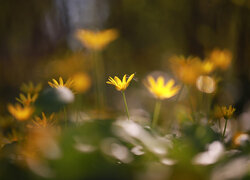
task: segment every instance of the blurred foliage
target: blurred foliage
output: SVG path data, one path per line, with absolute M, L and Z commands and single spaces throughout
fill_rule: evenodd
M 250 74 L 248 69 L 250 65 L 250 0 L 244 0 L 74 0 L 45 0 L 41 1 L 29 0 L 8 0 L 0 2 L 0 163 L 0 179 L 110 179 L 160 180 L 205 179 L 219 180 L 228 179 L 250 179 L 250 154 L 250 100 Z M 109 80 L 121 93 L 116 91 L 104 83 Z

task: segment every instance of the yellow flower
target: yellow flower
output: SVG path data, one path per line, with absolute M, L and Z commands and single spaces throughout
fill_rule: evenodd
M 202 67 L 201 67 L 203 71 L 204 74 L 208 74 L 212 72 L 213 71 L 215 67 L 214 68 L 214 63 L 210 62 L 212 61 L 206 60 L 202 62 Z
M 31 82 L 30 82 L 26 84 L 24 83 L 22 84 L 20 90 L 25 93 L 36 94 L 40 92 L 42 88 L 42 84 L 40 83 L 36 85 L 35 85 Z
M 130 75 L 130 76 L 127 81 L 126 75 L 127 77 L 126 73 L 123 77 L 122 82 L 116 75 L 113 80 L 112 76 L 111 78 L 110 76 L 108 80 L 110 80 L 105 83 L 110 84 L 115 86 L 115 87 L 118 91 L 122 91 L 126 90 L 126 89 L 129 85 L 134 76 L 134 74 Z
M 212 51 L 210 55 L 209 59 L 214 65 L 215 66 L 224 70 L 228 68 L 230 66 L 232 59 L 232 54 L 231 52 L 227 50 L 222 50 L 216 49 Z
M 82 43 L 84 45 L 89 49 L 94 50 L 101 50 L 107 46 L 107 45 L 118 37 L 118 33 L 115 29 L 111 29 L 105 30 L 99 32 L 95 32 L 88 30 L 87 30 L 81 29 L 83 30 L 79 30 L 76 32 L 76 36 Z
M 51 80 L 54 82 L 48 82 L 49 85 L 53 88 L 65 87 L 70 88 L 72 87 L 73 83 L 71 79 L 68 79 L 64 84 L 62 77 L 59 77 L 59 81 L 57 81 L 54 79 Z
M 71 78 L 73 82 L 73 84 L 72 89 L 77 92 L 79 93 L 83 93 L 87 91 L 91 86 L 91 80 L 88 74 L 81 72 L 74 74 Z
M 23 108 L 20 104 L 16 104 L 15 106 L 10 104 L 7 106 L 9 113 L 10 111 L 10 114 L 18 120 L 20 121 L 24 121 L 28 119 L 33 114 L 34 110 L 33 108 L 29 106 L 24 106 Z
M 19 97 L 21 98 L 16 98 L 17 101 L 21 103 L 25 106 L 29 106 L 30 104 L 35 102 L 38 96 L 38 94 L 37 93 L 32 96 L 31 95 L 29 92 L 26 97 L 24 94 L 20 93 Z
M 224 117 L 228 119 L 232 117 L 232 116 L 235 111 L 235 107 L 234 109 L 231 105 L 227 108 L 226 106 L 221 107 L 221 110 Z
M 184 58 L 183 56 L 177 57 L 179 56 L 175 56 L 171 58 L 170 57 L 171 66 L 175 75 L 176 75 L 178 79 L 180 79 L 183 83 L 190 84 L 194 84 L 199 76 L 203 73 L 202 63 L 200 59 L 197 57 L 192 57 Z
M 216 118 L 223 118 L 223 117 L 227 119 L 231 118 L 234 112 L 235 112 L 235 108 L 234 108 L 230 105 L 228 108 L 225 106 L 222 107 L 216 106 L 214 110 L 214 114 Z
M 30 126 L 33 127 L 42 127 L 44 128 L 53 126 L 54 122 L 53 120 L 54 116 L 54 114 L 51 114 L 48 119 L 47 117 L 46 117 L 43 111 L 42 114 L 42 118 L 41 118 L 37 116 L 36 115 L 33 121 L 32 119 L 33 125 Z
M 172 79 L 166 82 L 166 85 L 164 81 L 165 81 L 163 77 L 161 76 L 158 77 L 156 81 L 152 76 L 148 76 L 147 81 L 145 84 L 148 89 L 155 97 L 159 99 L 163 99 L 170 98 L 174 96 L 179 92 L 180 88 L 181 87 L 177 86 L 174 87 L 175 81 Z

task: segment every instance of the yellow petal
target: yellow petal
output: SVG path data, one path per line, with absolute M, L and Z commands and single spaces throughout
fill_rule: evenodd
M 133 78 L 135 74 L 133 72 L 132 76 L 131 74 L 127 81 L 128 85 L 130 82 Z
M 118 85 L 121 84 L 121 80 L 116 76 L 115 75 L 114 79 Z
M 123 77 L 122 83 L 124 83 L 125 85 L 126 81 L 126 73 Z

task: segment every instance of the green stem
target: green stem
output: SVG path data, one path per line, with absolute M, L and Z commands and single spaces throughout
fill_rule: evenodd
M 65 106 L 63 112 L 64 110 L 64 117 L 65 123 L 65 127 L 67 127 L 67 115 L 66 108 Z
M 125 93 L 123 90 L 122 93 L 124 102 L 127 115 L 129 121 L 129 118 L 130 120 L 128 108 L 126 100 Z
M 222 135 L 223 141 L 224 139 L 226 130 L 227 124 L 228 119 L 226 117 L 225 122 L 224 130 Z
M 155 106 L 153 117 L 152 124 L 153 129 L 157 124 L 158 119 L 159 117 L 161 105 L 161 100 L 157 100 Z
M 95 72 L 96 84 L 96 95 L 97 105 L 97 109 L 100 110 L 104 105 L 104 94 L 103 96 L 104 89 L 102 83 L 103 85 L 104 69 L 103 64 L 100 52 L 98 52 L 94 51 L 93 53 L 92 51 L 92 56 L 94 63 Z
M 175 101 L 176 103 L 179 99 L 184 88 L 184 84 L 182 84 L 179 92 L 176 97 Z

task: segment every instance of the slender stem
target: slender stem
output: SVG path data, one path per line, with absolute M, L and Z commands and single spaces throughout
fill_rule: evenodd
M 181 87 L 179 92 L 176 97 L 175 101 L 176 103 L 179 99 L 184 88 L 184 84 L 181 84 Z
M 223 140 L 224 139 L 226 130 L 227 124 L 228 119 L 226 117 L 225 119 L 225 123 L 224 130 L 222 136 Z
M 103 81 L 104 73 L 104 69 L 102 60 L 100 52 L 93 51 L 92 54 L 92 56 L 94 63 L 96 83 L 96 93 L 97 107 L 99 111 L 103 106 L 104 104 L 104 96 L 103 94 L 104 90 L 102 85 Z
M 128 108 L 126 100 L 125 93 L 123 90 L 122 93 L 124 102 L 127 115 L 129 121 L 129 118 L 130 120 Z
M 153 117 L 152 124 L 153 129 L 157 124 L 158 119 L 159 117 L 161 105 L 161 100 L 157 100 L 155 106 Z
M 64 113 L 65 127 L 67 127 L 67 122 L 68 124 L 67 120 L 67 116 L 66 107 L 63 108 Z

